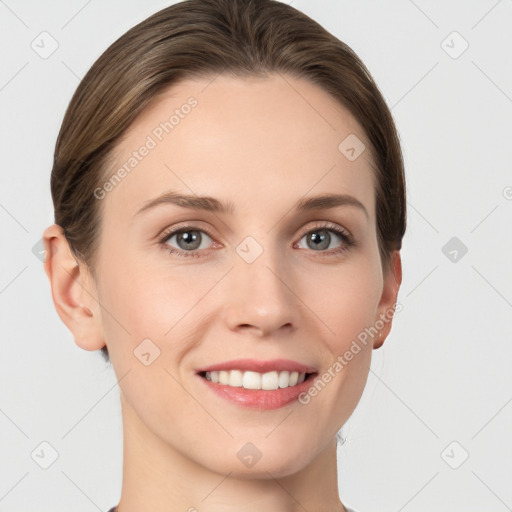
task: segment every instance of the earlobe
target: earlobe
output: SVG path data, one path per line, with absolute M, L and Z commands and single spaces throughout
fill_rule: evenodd
M 402 272 L 400 251 L 396 250 L 391 253 L 391 262 L 390 269 L 384 279 L 383 291 L 377 312 L 378 313 L 375 319 L 375 324 L 380 333 L 374 337 L 373 349 L 381 348 L 391 329 L 393 318 L 397 303 L 397 298 L 402 279 Z
M 86 264 L 77 260 L 60 226 L 53 224 L 44 231 L 43 238 L 45 250 L 45 259 L 44 268 L 50 282 L 53 301 L 60 318 L 73 334 L 76 344 L 86 350 L 100 350 L 105 344 L 102 333 L 100 309 L 98 305 L 94 281 Z

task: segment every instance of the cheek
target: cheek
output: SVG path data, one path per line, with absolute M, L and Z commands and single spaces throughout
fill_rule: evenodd
M 382 290 L 382 279 L 378 259 L 362 256 L 358 259 L 354 258 L 351 262 L 334 270 L 323 269 L 308 277 L 302 292 L 310 307 L 318 316 L 321 321 L 316 323 L 322 329 L 327 355 L 323 362 L 324 371 L 320 376 L 321 381 L 312 392 L 311 405 L 314 412 L 309 417 L 314 428 L 314 422 L 324 420 L 327 425 L 332 420 L 344 422 L 358 403 L 367 379 L 371 361 L 375 317 Z M 317 394 L 322 398 L 316 399 Z
M 382 290 L 382 278 L 378 264 L 372 258 L 361 255 L 336 267 L 334 266 L 304 270 L 299 282 L 298 295 L 304 303 L 316 316 L 315 324 L 321 327 L 327 344 L 333 357 L 346 350 L 352 340 L 357 339 L 358 335 L 374 324 L 377 308 Z
M 190 425 L 203 424 L 203 413 L 188 393 L 184 393 L 179 383 L 182 379 L 179 369 L 183 356 L 202 336 L 202 327 L 193 321 L 194 315 L 193 306 L 211 286 L 207 281 L 191 288 L 189 278 L 175 271 L 163 271 L 133 262 L 126 258 L 123 262 L 111 260 L 108 270 L 104 267 L 100 299 L 108 313 L 103 315 L 103 328 L 113 366 L 119 379 L 127 375 L 120 386 L 127 402 L 137 411 L 137 415 L 156 432 L 171 424 L 176 412 L 186 410 Z M 189 440 L 185 435 L 180 442 L 184 444 Z
M 200 272 L 191 265 L 186 265 L 182 268 L 169 266 L 166 262 L 148 262 L 145 258 L 134 259 L 127 255 L 122 259 L 113 257 L 103 263 L 99 290 L 99 300 L 104 308 L 103 327 L 106 341 L 113 359 L 130 363 L 135 351 L 143 340 L 150 339 L 160 351 L 159 362 L 170 368 L 178 364 L 186 350 L 202 337 L 207 318 L 214 313 L 214 309 L 208 301 L 208 292 L 216 283 L 225 271 L 204 267 Z M 150 349 L 152 344 L 145 342 Z
M 307 426 L 307 430 L 333 432 L 341 427 L 353 412 L 361 397 L 368 377 L 373 347 L 373 338 L 368 333 L 374 322 L 375 307 L 378 301 L 375 284 L 370 278 L 366 280 L 354 275 L 344 275 L 343 282 L 334 280 L 329 286 L 330 300 L 318 297 L 318 303 L 324 306 L 320 311 L 323 322 L 327 325 L 323 339 L 326 350 L 322 366 L 322 371 L 307 392 L 302 403 L 305 407 L 304 416 Z

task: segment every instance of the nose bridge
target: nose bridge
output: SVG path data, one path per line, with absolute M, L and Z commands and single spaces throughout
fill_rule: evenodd
M 285 325 L 295 325 L 295 303 L 293 294 L 289 289 L 294 287 L 288 282 L 290 273 L 286 271 L 285 264 L 279 247 L 273 245 L 272 236 L 267 236 L 263 244 L 252 237 L 247 237 L 236 248 L 231 284 L 226 299 L 226 313 L 228 323 L 231 329 L 251 326 L 260 331 L 261 335 L 265 335 Z

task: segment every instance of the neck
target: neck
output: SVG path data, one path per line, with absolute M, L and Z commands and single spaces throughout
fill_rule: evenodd
M 175 447 L 165 442 L 148 429 L 129 405 L 122 400 L 123 424 L 123 475 L 121 497 L 117 512 L 138 512 L 145 509 L 154 512 L 166 512 L 173 510 L 192 512 L 235 512 L 243 508 L 244 512 L 301 512 L 305 510 L 346 512 L 338 496 L 336 446 L 335 436 L 327 445 L 308 465 L 295 474 L 276 479 L 268 472 L 268 478 L 252 479 L 234 477 L 231 473 L 224 474 L 213 471 L 189 458 Z

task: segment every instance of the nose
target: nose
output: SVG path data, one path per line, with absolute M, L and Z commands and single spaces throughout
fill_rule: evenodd
M 230 330 L 241 333 L 245 331 L 250 332 L 259 337 L 271 336 L 277 334 L 279 330 L 296 328 L 298 316 L 297 305 L 298 300 L 293 293 L 293 286 L 290 269 L 285 267 L 277 254 L 271 254 L 271 250 L 265 250 L 254 262 L 248 263 L 239 258 L 230 274 L 229 284 L 225 288 L 225 305 L 224 310 L 225 320 Z

